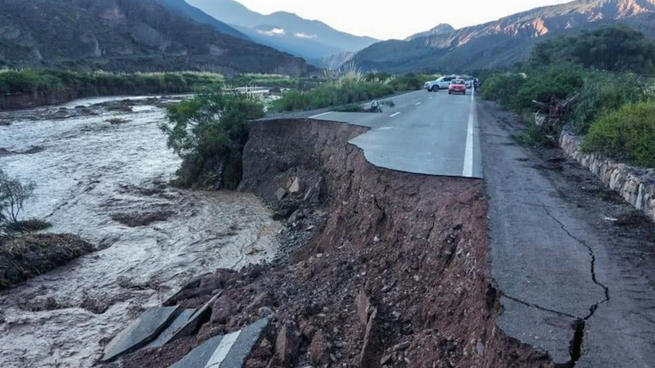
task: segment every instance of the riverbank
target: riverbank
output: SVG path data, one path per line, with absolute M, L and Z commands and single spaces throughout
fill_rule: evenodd
M 179 158 L 166 147 L 166 139 L 157 126 L 165 117 L 165 105 L 179 101 L 179 97 L 124 99 L 103 98 L 73 101 L 65 105 L 13 112 L 3 112 L 0 119 L 8 119 L 12 124 L 0 127 L 0 164 L 9 175 L 37 183 L 35 198 L 26 204 L 25 214 L 52 222 L 49 232 L 76 234 L 86 241 L 98 245 L 100 250 L 0 293 L 0 364 L 4 367 L 93 366 L 108 341 L 146 307 L 162 303 L 192 278 L 223 268 L 239 269 L 247 264 L 263 262 L 273 258 L 279 246 L 276 238 L 280 225 L 272 219 L 272 213 L 252 194 L 228 192 L 193 192 L 171 188 L 168 184 L 179 166 Z M 120 119 L 122 124 L 111 124 L 111 119 Z
M 102 72 L 87 73 L 49 70 L 24 70 L 20 71 L 6 70 L 0 70 L 0 110 L 18 110 L 46 106 L 63 104 L 76 99 L 103 96 L 134 96 L 189 93 L 199 87 L 206 86 L 222 82 L 224 78 L 221 74 L 187 72 L 181 73 L 148 73 L 118 74 Z
M 128 367 L 167 367 L 211 337 L 236 331 L 262 317 L 272 317 L 272 322 L 244 366 L 249 368 L 324 366 L 369 367 L 445 367 L 488 366 L 552 367 L 548 356 L 509 338 L 494 325 L 500 312 L 500 292 L 493 287 L 490 275 L 484 183 L 478 180 L 417 175 L 378 168 L 366 161 L 362 151 L 347 142 L 365 132 L 366 128 L 336 122 L 282 119 L 252 123 L 249 141 L 244 151 L 244 174 L 240 189 L 254 192 L 270 204 L 287 228 L 281 235 L 290 252 L 274 264 L 247 268 L 238 273 L 220 269 L 190 284 L 164 304 L 190 308 L 201 307 L 220 292 L 220 298 L 209 304 L 211 316 L 193 333 L 159 349 L 145 350 L 127 357 L 121 364 Z

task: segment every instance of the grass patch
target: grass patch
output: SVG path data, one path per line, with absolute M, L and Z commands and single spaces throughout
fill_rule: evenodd
M 366 110 L 361 104 L 357 103 L 352 103 L 354 104 L 343 105 L 345 106 L 339 106 L 333 109 L 333 111 L 338 112 L 365 112 Z
M 385 73 L 372 73 L 364 75 L 355 70 L 349 70 L 341 74 L 334 72 L 326 73 L 326 81 L 310 91 L 294 89 L 283 94 L 281 98 L 274 102 L 271 109 L 278 112 L 311 110 L 329 107 L 346 106 L 384 97 L 399 92 L 422 89 L 423 85 L 431 77 L 423 75 L 410 74 L 400 77 L 395 77 Z

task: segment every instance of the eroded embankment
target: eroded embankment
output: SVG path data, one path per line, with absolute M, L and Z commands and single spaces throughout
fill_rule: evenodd
M 282 236 L 289 242 L 308 231 L 312 233 L 310 240 L 286 260 L 267 267 L 251 267 L 239 273 L 223 270 L 204 277 L 177 295 L 169 303 L 198 308 L 220 290 L 225 290 L 213 306 L 211 319 L 206 321 L 195 336 L 176 341 L 162 350 L 137 353 L 127 360 L 128 367 L 165 367 L 210 336 L 236 330 L 270 312 L 275 312 L 274 323 L 247 363 L 247 367 L 337 366 L 352 367 L 546 367 L 551 365 L 544 355 L 505 336 L 495 325 L 495 318 L 500 312 L 499 293 L 491 286 L 487 229 L 487 208 L 482 181 L 407 174 L 374 167 L 366 161 L 361 151 L 347 142 L 363 132 L 363 128 L 337 123 L 310 121 L 270 121 L 254 123 L 244 154 L 244 178 L 241 189 L 253 191 L 277 207 L 279 216 L 291 215 L 290 230 Z M 275 191 L 288 187 L 295 177 L 300 179 L 300 191 L 278 202 Z M 320 218 L 322 213 L 328 213 L 323 224 L 312 229 L 296 214 L 299 207 L 309 219 Z

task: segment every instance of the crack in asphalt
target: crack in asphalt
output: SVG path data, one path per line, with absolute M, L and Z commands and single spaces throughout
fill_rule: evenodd
M 577 317 L 573 324 L 574 335 L 569 348 L 571 359 L 569 362 L 562 364 L 556 364 L 554 368 L 573 368 L 582 355 L 582 346 L 584 338 L 584 333 L 586 322 L 594 315 L 600 304 L 607 303 L 610 299 L 609 288 L 597 280 L 595 265 L 596 263 L 596 257 L 593 248 L 583 240 L 572 234 L 561 221 L 551 214 L 546 205 L 541 203 L 542 208 L 549 217 L 559 224 L 561 228 L 568 236 L 576 241 L 587 249 L 591 258 L 591 269 L 592 281 L 604 290 L 605 299 L 590 306 L 588 315 L 581 319 Z
M 503 297 L 504 297 L 517 303 L 543 311 L 550 313 L 552 313 L 560 316 L 572 318 L 576 320 L 580 319 L 580 318 L 573 315 L 555 310 L 540 306 L 536 304 L 530 303 L 525 301 L 508 295 L 503 292 L 501 292 Z

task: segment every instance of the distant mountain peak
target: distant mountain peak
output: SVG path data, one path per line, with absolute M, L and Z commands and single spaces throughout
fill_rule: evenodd
M 449 24 L 444 23 L 440 23 L 428 31 L 419 33 L 411 36 L 406 39 L 408 41 L 418 38 L 423 37 L 435 35 L 442 35 L 451 33 L 457 30 Z
M 308 20 L 288 11 L 278 11 L 267 15 L 251 10 L 234 0 L 185 0 L 190 4 L 201 9 L 218 20 L 235 27 L 241 32 L 255 41 L 295 55 L 310 59 L 319 59 L 346 51 L 354 52 L 365 48 L 378 41 L 369 37 L 361 37 L 337 30 L 319 20 Z

